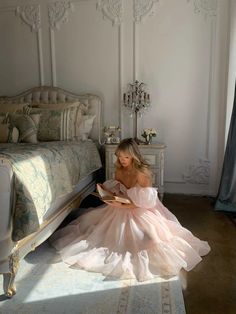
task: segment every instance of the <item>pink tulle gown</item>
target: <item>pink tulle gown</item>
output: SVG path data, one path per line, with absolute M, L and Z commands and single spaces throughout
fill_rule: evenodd
M 194 236 L 191 232 L 181 226 L 176 217 L 158 200 L 156 189 L 150 187 L 144 188 L 137 186 L 128 189 L 122 184 L 115 180 L 109 180 L 104 183 L 105 187 L 116 193 L 121 193 L 128 196 L 136 206 L 132 209 L 128 209 L 116 208 L 109 205 L 105 205 L 96 208 L 82 215 L 64 228 L 59 230 L 53 235 L 51 243 L 60 253 L 63 261 L 69 265 L 73 265 L 81 269 L 101 273 L 108 277 L 122 279 L 135 278 L 140 281 L 148 280 L 158 276 L 168 276 L 177 275 L 182 267 L 188 272 L 201 261 L 201 256 L 206 255 L 210 250 L 208 243 L 200 240 Z

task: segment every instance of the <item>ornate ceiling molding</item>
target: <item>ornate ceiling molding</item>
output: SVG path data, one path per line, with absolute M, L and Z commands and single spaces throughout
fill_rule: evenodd
M 160 0 L 134 0 L 134 19 L 136 23 L 143 21 L 141 20 L 147 16 L 152 16 L 155 12 L 155 3 L 156 3 Z
M 36 31 L 37 32 L 41 27 L 40 10 L 40 6 L 38 5 L 25 5 L 23 6 L 17 6 L 16 11 L 16 15 L 20 17 L 23 22 L 29 26 L 30 26 L 32 31 Z
M 183 176 L 183 179 L 187 182 L 194 184 L 209 184 L 210 170 L 210 161 L 206 159 L 199 159 L 198 162 L 198 164 L 189 166 L 189 168 L 186 175 L 185 173 Z
M 113 25 L 117 25 L 121 24 L 123 15 L 123 0 L 98 0 L 97 5 L 97 9 L 98 9 L 102 12 L 103 16 L 104 17 L 108 18 L 111 21 Z
M 59 29 L 62 23 L 68 22 L 68 12 L 69 10 L 73 10 L 73 4 L 69 1 L 56 1 L 48 6 L 48 14 L 50 27 L 53 29 Z
M 217 15 L 217 0 L 186 0 L 189 2 L 193 2 L 194 7 L 194 11 L 195 13 L 199 13 L 203 14 L 206 18 L 209 17 L 213 17 Z

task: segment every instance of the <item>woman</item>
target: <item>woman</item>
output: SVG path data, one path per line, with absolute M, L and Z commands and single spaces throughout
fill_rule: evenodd
M 53 244 L 60 253 L 64 262 L 89 271 L 99 272 L 109 277 L 122 279 L 135 278 L 140 281 L 148 280 L 158 276 L 176 276 L 182 268 L 189 271 L 201 261 L 201 256 L 206 255 L 210 250 L 208 243 L 198 239 L 189 231 L 182 227 L 174 215 L 159 201 L 156 189 L 151 187 L 151 172 L 149 166 L 142 157 L 135 141 L 130 138 L 122 141 L 116 151 L 117 160 L 116 165 L 115 180 L 106 181 L 102 186 L 114 194 L 130 198 L 131 204 L 122 204 L 116 201 L 106 201 L 106 205 L 92 210 L 81 216 L 64 228 L 56 232 L 53 238 Z

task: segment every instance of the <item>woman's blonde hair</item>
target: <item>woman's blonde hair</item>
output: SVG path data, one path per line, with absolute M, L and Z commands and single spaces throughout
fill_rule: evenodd
M 150 177 L 151 177 L 151 172 L 149 164 L 148 164 L 142 156 L 139 150 L 138 146 L 136 142 L 133 138 L 127 138 L 123 140 L 122 140 L 118 146 L 114 154 L 118 157 L 119 152 L 125 152 L 132 156 L 133 161 L 133 165 L 136 170 L 140 171 Z M 118 169 L 122 167 L 118 158 L 117 158 L 115 165 Z

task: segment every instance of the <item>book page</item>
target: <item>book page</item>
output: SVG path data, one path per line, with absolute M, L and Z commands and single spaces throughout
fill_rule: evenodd
M 98 194 L 102 200 L 107 201 L 115 201 L 126 204 L 131 204 L 131 203 L 130 199 L 124 196 L 113 195 L 112 192 L 110 192 L 104 189 L 101 184 L 97 184 L 97 188 Z M 94 194 L 95 196 L 95 193 Z
M 126 204 L 131 204 L 131 202 L 128 198 L 117 196 L 106 196 L 102 197 L 102 200 L 107 201 L 114 201 Z
M 112 193 L 105 190 L 104 190 L 100 184 L 97 184 L 97 190 L 101 197 L 102 198 L 106 196 L 113 196 L 113 194 Z

